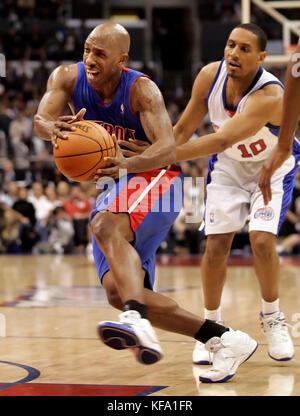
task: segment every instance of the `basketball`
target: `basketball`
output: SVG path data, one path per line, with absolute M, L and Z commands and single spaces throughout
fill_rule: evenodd
M 91 181 L 98 169 L 106 167 L 105 157 L 114 157 L 116 153 L 115 143 L 107 130 L 97 123 L 85 120 L 71 124 L 77 129 L 72 131 L 63 131 L 64 134 L 68 135 L 68 139 L 57 139 L 57 143 L 58 147 L 53 148 L 54 161 L 59 171 L 70 180 L 78 182 Z

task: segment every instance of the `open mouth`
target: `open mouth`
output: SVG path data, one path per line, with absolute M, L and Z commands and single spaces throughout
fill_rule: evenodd
M 87 69 L 86 68 L 86 72 L 88 79 L 93 80 L 99 75 L 99 71 L 91 71 Z
M 238 63 L 234 62 L 228 62 L 228 67 L 233 69 L 240 68 L 240 65 Z

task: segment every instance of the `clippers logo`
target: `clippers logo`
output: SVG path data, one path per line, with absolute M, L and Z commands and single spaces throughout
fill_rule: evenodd
M 269 221 L 273 219 L 275 214 L 273 208 L 269 207 L 262 207 L 264 208 L 260 208 L 255 212 L 254 217 L 255 219 L 260 218 L 265 221 Z

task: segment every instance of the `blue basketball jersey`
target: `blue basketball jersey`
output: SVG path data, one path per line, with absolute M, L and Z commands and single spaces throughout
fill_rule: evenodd
M 102 125 L 110 134 L 114 133 L 119 140 L 126 140 L 133 138 L 149 142 L 139 119 L 132 111 L 130 105 L 130 94 L 131 88 L 138 78 L 142 76 L 149 77 L 143 73 L 127 68 L 123 68 L 122 76 L 113 100 L 111 104 L 107 105 L 103 104 L 100 97 L 87 80 L 86 74 L 83 62 L 77 62 L 77 77 L 74 89 L 72 95 L 72 103 L 76 114 L 81 108 L 86 108 L 86 113 L 84 117 L 87 120 L 95 121 Z

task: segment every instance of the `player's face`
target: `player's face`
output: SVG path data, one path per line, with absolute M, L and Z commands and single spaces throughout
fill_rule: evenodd
M 247 75 L 257 72 L 258 68 L 262 63 L 266 53 L 258 50 L 258 40 L 255 34 L 243 28 L 236 28 L 231 33 L 227 41 L 224 54 L 226 63 L 227 72 L 230 77 L 235 78 L 240 78 L 247 77 Z
M 92 86 L 97 87 L 103 85 L 117 72 L 120 67 L 120 55 L 117 50 L 116 53 L 110 46 L 108 42 L 99 38 L 88 37 L 85 43 L 84 47 L 83 60 L 85 68 L 88 81 Z

